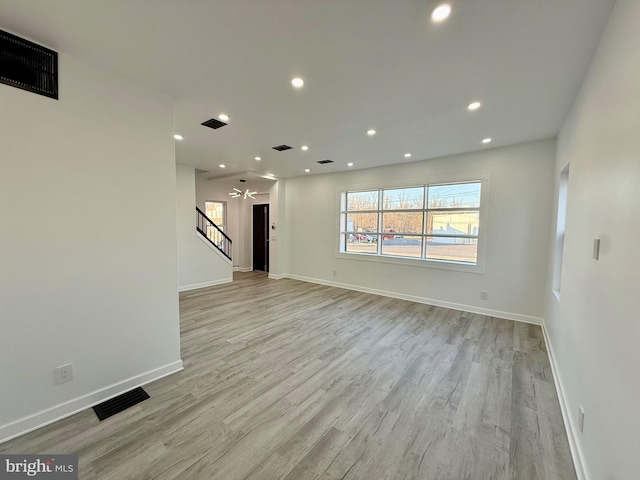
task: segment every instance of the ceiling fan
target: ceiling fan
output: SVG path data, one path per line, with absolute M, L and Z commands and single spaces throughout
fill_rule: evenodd
M 244 192 L 234 187 L 233 186 L 233 191 L 228 194 L 229 195 L 233 198 L 237 198 L 243 196 L 245 200 L 246 199 L 248 198 L 255 199 L 253 195 L 257 193 L 256 191 L 251 191 L 247 188 Z

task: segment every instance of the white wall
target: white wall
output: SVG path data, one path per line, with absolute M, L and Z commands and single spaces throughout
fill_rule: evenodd
M 172 103 L 167 97 L 60 53 L 60 101 L 54 100 L 0 84 L 0 219 L 0 441 L 49 422 L 151 380 L 181 369 L 176 264 L 175 197 L 175 176 Z M 74 380 L 64 384 L 54 385 L 54 367 L 73 362 Z
M 196 204 L 195 171 L 194 167 L 177 164 L 176 169 L 176 179 L 177 191 L 176 198 L 177 216 L 176 220 L 178 244 L 178 268 L 179 290 L 183 291 L 231 282 L 232 278 L 232 263 L 196 232 Z M 204 202 L 200 210 L 204 210 Z
M 291 277 L 338 285 L 505 317 L 540 323 L 543 311 L 548 249 L 547 240 L 550 228 L 555 140 L 546 140 L 522 145 L 487 150 L 426 161 L 338 174 L 317 175 L 288 179 L 286 183 L 286 209 L 287 274 Z M 411 266 L 377 263 L 372 261 L 340 258 L 336 256 L 338 224 L 337 186 L 386 185 L 390 182 L 406 180 L 406 185 L 430 178 L 441 179 L 466 173 L 486 173 L 490 174 L 488 237 L 485 272 L 481 274 Z M 480 291 L 489 291 L 489 301 L 480 300 Z
M 287 233 L 286 210 L 286 180 L 281 179 L 273 184 L 269 192 L 270 214 L 270 270 L 269 274 L 270 278 L 282 278 L 287 271 L 287 263 L 288 259 L 287 242 L 288 237 Z
M 215 201 L 226 202 L 227 206 L 227 218 L 226 233 L 232 240 L 232 261 L 234 267 L 239 267 L 241 238 L 239 234 L 238 214 L 239 200 L 228 195 L 232 188 L 219 181 L 212 181 L 202 177 L 196 176 L 195 190 L 197 206 L 204 211 L 206 201 Z
M 640 404 L 640 350 L 637 343 L 640 338 L 640 258 L 638 246 L 640 241 L 640 72 L 640 3 L 636 0 L 619 0 L 612 14 L 585 81 L 559 136 L 555 174 L 557 180 L 564 166 L 570 164 L 567 219 L 559 302 L 551 292 L 551 278 L 547 290 L 548 303 L 545 324 L 557 371 L 561 380 L 564 405 L 571 421 L 572 435 L 588 479 L 625 480 L 639 478 L 640 416 L 637 409 Z M 580 404 L 585 410 L 584 432 L 579 433 L 576 420 Z M 600 260 L 592 260 L 593 238 L 601 238 Z
M 196 177 L 196 198 L 198 206 L 203 210 L 205 200 L 227 201 L 227 232 L 233 243 L 233 267 L 242 271 L 251 271 L 253 267 L 253 240 L 252 236 L 253 214 L 253 205 L 260 204 L 269 204 L 270 223 L 277 221 L 278 217 L 277 199 L 278 195 L 278 183 L 283 183 L 284 179 L 272 184 L 264 182 L 248 182 L 242 184 L 241 189 L 248 189 L 259 193 L 254 194 L 255 199 L 239 197 L 233 198 L 228 195 L 234 186 L 219 180 L 208 180 L 202 177 Z M 275 243 L 270 245 L 270 272 L 278 271 L 278 255 Z

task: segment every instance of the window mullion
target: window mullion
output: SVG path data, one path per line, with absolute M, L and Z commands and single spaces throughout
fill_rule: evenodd
M 383 200 L 384 192 L 381 188 L 378 192 L 378 221 L 377 244 L 377 255 L 380 256 L 382 255 L 382 238 L 381 234 L 383 229 L 382 227 L 383 219 Z

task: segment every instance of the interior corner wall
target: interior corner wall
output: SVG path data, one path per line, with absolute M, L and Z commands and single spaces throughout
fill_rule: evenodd
M 210 180 L 196 175 L 195 182 L 196 205 L 202 210 L 205 211 L 205 201 L 211 201 L 226 202 L 227 207 L 226 232 L 228 236 L 232 239 L 232 262 L 234 268 L 239 267 L 242 239 L 239 234 L 239 225 L 238 216 L 239 200 L 228 195 L 232 188 L 220 181 Z
M 243 238 L 240 256 L 240 270 L 247 271 L 253 270 L 253 206 L 258 205 L 265 204 L 269 205 L 269 214 L 271 217 L 270 198 L 269 193 L 260 192 L 255 194 L 256 199 L 246 198 L 238 199 L 240 216 L 239 215 L 240 224 L 239 233 Z
M 553 168 L 555 156 L 555 139 L 548 139 L 530 143 L 423 161 L 349 172 L 291 178 L 286 183 L 286 208 L 287 276 L 430 303 L 540 324 L 543 312 L 548 250 L 546 239 L 549 231 L 553 194 Z M 344 258 L 336 253 L 339 227 L 338 187 L 358 188 L 364 185 L 384 186 L 397 181 L 411 186 L 420 179 L 442 179 L 483 173 L 490 175 L 488 205 L 487 242 L 485 270 L 483 274 L 454 271 L 418 266 L 410 266 Z M 489 300 L 480 300 L 480 291 L 489 291 Z
M 245 183 L 242 187 L 259 193 L 254 194 L 255 199 L 239 197 L 233 198 L 228 195 L 233 186 L 219 180 L 209 180 L 205 178 L 196 176 L 196 198 L 198 206 L 203 210 L 205 201 L 210 200 L 227 202 L 227 224 L 228 234 L 232 240 L 233 250 L 233 267 L 242 271 L 249 271 L 253 269 L 253 253 L 252 249 L 253 243 L 252 233 L 253 229 L 253 205 L 262 204 L 269 204 L 270 223 L 276 222 L 278 217 L 277 194 L 277 183 L 284 183 L 284 179 L 277 182 L 266 191 L 264 182 Z M 270 271 L 278 271 L 278 253 L 274 244 L 270 242 Z M 274 237 L 273 233 L 270 238 Z
M 287 229 L 285 213 L 285 195 L 286 179 L 280 179 L 272 185 L 269 192 L 270 206 L 270 270 L 269 274 L 270 278 L 280 278 L 286 273 L 287 269 L 286 263 L 287 259 L 286 243 L 287 239 Z
M 585 80 L 559 135 L 555 173 L 556 185 L 561 171 L 569 164 L 567 211 L 559 300 L 551 291 L 552 279 L 548 279 L 545 327 L 561 390 L 561 398 L 569 423 L 570 435 L 581 478 L 615 480 L 638 478 L 640 462 L 636 447 L 640 444 L 640 415 L 636 412 L 640 401 L 640 350 L 637 345 L 640 334 L 640 256 L 638 247 L 640 236 L 640 95 L 640 29 L 640 3 L 636 0 L 619 0 L 613 10 Z M 593 240 L 600 238 L 600 253 L 598 261 L 593 258 Z M 585 413 L 583 432 L 578 427 L 578 413 L 581 405 Z M 549 262 L 553 262 L 555 252 L 551 251 Z
M 0 325 L 0 441 L 6 440 L 157 378 L 181 369 L 178 307 L 175 214 L 175 165 L 173 133 L 173 106 L 170 98 L 59 52 L 59 101 L 0 84 L 0 168 Z M 54 368 L 73 363 L 73 380 L 63 384 L 54 384 Z
M 223 255 L 199 235 L 196 230 L 196 202 L 195 171 L 194 167 L 177 164 L 176 169 L 176 223 L 178 243 L 178 268 L 179 290 L 183 291 L 232 282 L 232 262 Z

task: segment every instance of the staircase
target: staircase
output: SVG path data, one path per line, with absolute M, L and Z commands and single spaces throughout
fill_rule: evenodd
M 213 222 L 209 219 L 203 211 L 196 207 L 196 211 L 197 223 L 196 230 L 212 244 L 217 249 L 230 260 L 232 259 L 232 240 Z

